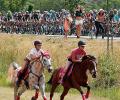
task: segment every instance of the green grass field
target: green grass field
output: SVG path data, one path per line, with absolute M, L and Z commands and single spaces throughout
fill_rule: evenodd
M 42 40 L 43 44 L 43 46 L 42 46 L 44 50 L 48 50 L 51 56 L 52 60 L 52 65 L 56 68 L 60 67 L 65 65 L 67 59 L 66 59 L 69 54 L 73 48 L 77 47 L 77 42 L 81 39 L 71 38 L 70 38 L 66 40 L 63 38 L 56 38 L 43 36 L 29 35 L 16 35 L 4 34 L 0 33 L 0 86 L 3 87 L 7 86 L 7 87 L 11 86 L 9 81 L 7 79 L 7 73 L 10 63 L 14 61 L 18 62 L 21 66 L 23 61 L 23 60 L 26 55 L 33 46 L 33 41 L 36 40 Z M 90 75 L 89 80 L 89 84 L 91 85 L 92 89 L 93 96 L 99 97 L 103 98 L 102 97 L 108 98 L 108 100 L 120 100 L 120 93 L 119 95 L 120 89 L 119 91 L 120 75 L 120 42 L 119 40 L 115 40 L 114 43 L 114 51 L 112 55 L 112 52 L 108 58 L 106 55 L 106 40 L 100 40 L 82 39 L 80 40 L 85 40 L 87 44 L 85 50 L 86 48 L 87 53 L 92 55 L 96 56 L 96 57 L 98 61 L 98 65 L 97 70 L 98 68 L 98 74 L 96 79 L 92 79 Z M 50 75 L 48 75 L 47 71 L 45 71 L 46 79 L 46 81 L 48 81 L 50 77 Z M 49 87 L 48 84 L 46 89 L 49 93 L 50 86 Z M 75 91 L 71 91 L 71 93 L 76 94 L 78 94 L 79 93 Z M 56 91 L 61 92 L 61 87 Z M 103 99 L 97 99 L 100 100 L 105 100 Z

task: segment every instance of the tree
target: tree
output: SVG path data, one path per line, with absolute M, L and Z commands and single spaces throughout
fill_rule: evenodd
M 33 5 L 31 3 L 28 7 L 28 11 L 31 12 L 33 11 Z
M 22 10 L 23 9 L 25 5 L 28 0 L 0 0 L 0 10 L 3 11 L 8 11 L 9 10 L 13 12 Z
M 31 10 L 29 9 L 33 10 L 32 9 L 44 11 L 44 10 L 48 10 L 52 9 L 56 10 L 65 9 L 63 8 L 70 10 L 72 12 L 73 12 L 76 5 L 79 4 L 83 6 L 84 8 L 88 10 L 93 9 L 98 9 L 102 8 L 107 9 L 106 3 L 107 4 L 106 0 L 58 0 L 60 1 L 56 0 L 0 0 L 0 11 L 3 12 L 3 11 L 8 12 L 6 11 L 11 10 L 12 12 L 24 10 Z M 120 5 L 120 0 L 109 0 L 109 6 L 108 4 L 109 9 L 114 8 L 115 8 L 119 9 Z

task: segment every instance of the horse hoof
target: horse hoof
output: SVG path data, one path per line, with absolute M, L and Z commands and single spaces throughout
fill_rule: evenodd
M 38 100 L 34 97 L 32 97 L 31 100 Z
M 88 99 L 90 97 L 87 95 L 85 95 L 85 98 Z
M 46 96 L 45 98 L 44 96 L 44 100 L 47 100 Z
M 20 100 L 20 97 L 18 96 L 16 96 L 15 100 Z

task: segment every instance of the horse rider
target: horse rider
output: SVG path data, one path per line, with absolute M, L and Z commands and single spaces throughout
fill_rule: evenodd
M 84 50 L 86 43 L 83 41 L 79 41 L 78 44 L 78 48 L 73 49 L 71 53 L 68 57 L 68 59 L 66 67 L 67 69 L 65 74 L 63 78 L 63 81 L 67 79 L 66 78 L 70 75 L 72 71 L 72 67 L 74 63 L 79 62 L 81 62 L 82 57 L 86 55 L 86 51 Z
M 19 70 L 17 77 L 18 75 L 18 79 L 16 84 L 19 86 L 19 83 L 20 85 L 22 78 L 23 80 L 28 70 L 29 65 L 31 61 L 37 61 L 41 56 L 43 52 L 42 48 L 41 50 L 42 42 L 37 40 L 35 41 L 34 42 L 34 48 L 32 48 L 24 60 L 24 63 L 20 71 Z

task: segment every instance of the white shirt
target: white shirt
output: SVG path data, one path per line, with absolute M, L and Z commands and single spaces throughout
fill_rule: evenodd
M 41 48 L 38 52 L 36 49 L 37 48 L 32 48 L 26 57 L 27 59 L 31 60 L 31 55 L 37 57 L 41 55 L 41 51 L 42 53 L 43 51 Z

